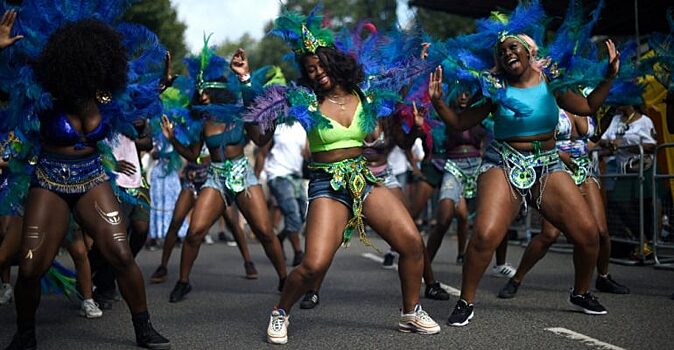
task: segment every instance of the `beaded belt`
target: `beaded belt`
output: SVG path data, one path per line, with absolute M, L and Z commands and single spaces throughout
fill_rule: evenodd
M 537 179 L 537 175 L 534 168 L 539 167 L 547 166 L 560 160 L 556 148 L 546 151 L 540 151 L 528 155 L 524 155 L 505 142 L 495 142 L 490 145 L 502 156 L 507 172 L 508 178 L 513 186 L 521 190 L 527 190 L 531 188 Z
M 240 193 L 246 189 L 246 176 L 249 166 L 248 159 L 244 156 L 231 160 L 228 159 L 223 162 L 211 162 L 208 171 L 216 180 L 224 179 L 224 186 L 230 191 L 234 193 Z
M 468 175 L 455 164 L 451 159 L 447 159 L 445 164 L 444 171 L 448 172 L 458 179 L 462 183 L 463 187 L 463 197 L 467 199 L 471 199 L 476 196 L 477 180 L 479 173 L 480 167 L 478 166 L 472 174 Z
M 331 188 L 335 191 L 342 189 L 346 189 L 353 199 L 352 209 L 353 217 L 347 223 L 343 236 L 343 242 L 348 243 L 354 230 L 358 232 L 360 240 L 367 246 L 377 249 L 367 238 L 365 234 L 365 228 L 362 211 L 363 199 L 367 183 L 376 183 L 380 181 L 368 168 L 364 157 L 360 156 L 359 157 L 347 159 L 330 163 L 319 163 L 313 162 L 308 165 L 309 169 L 321 170 L 333 176 L 330 182 Z
M 108 178 L 102 166 L 100 155 L 95 154 L 84 159 L 60 159 L 57 154 L 56 156 L 47 153 L 43 153 L 38 160 L 35 175 L 40 187 L 56 192 L 73 194 L 84 193 L 107 180 Z
M 574 164 L 575 168 L 572 173 L 571 176 L 576 185 L 580 185 L 584 183 L 588 177 L 590 173 L 591 161 L 587 155 L 581 157 L 575 158 L 571 158 L 571 160 Z M 565 168 L 569 170 L 565 163 Z

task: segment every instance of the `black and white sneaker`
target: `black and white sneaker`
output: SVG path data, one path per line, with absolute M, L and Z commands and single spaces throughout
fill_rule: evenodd
M 308 291 L 304 296 L 301 302 L 300 303 L 300 308 L 303 309 L 312 309 L 316 307 L 320 302 L 320 300 L 319 295 L 317 291 Z
M 425 292 L 425 297 L 429 299 L 438 300 L 449 300 L 449 294 L 441 287 L 440 282 L 436 282 L 429 284 L 426 285 Z
M 464 299 L 459 299 L 455 306 L 455 307 L 448 320 L 448 325 L 458 327 L 467 325 L 474 315 L 473 304 L 468 304 Z
M 595 296 L 588 292 L 579 295 L 572 291 L 569 298 L 569 305 L 575 310 L 583 312 L 589 315 L 602 315 L 607 314 L 606 308 L 600 304 L 598 300 Z

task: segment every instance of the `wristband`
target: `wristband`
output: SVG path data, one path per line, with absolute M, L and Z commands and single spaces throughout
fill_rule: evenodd
M 243 84 L 247 84 L 251 82 L 251 75 L 249 74 L 246 74 L 238 76 L 239 81 Z

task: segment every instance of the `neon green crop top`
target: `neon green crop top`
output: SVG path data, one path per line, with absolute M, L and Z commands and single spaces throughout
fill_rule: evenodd
M 360 122 L 363 115 L 362 102 L 359 102 L 354 114 L 352 121 L 348 128 L 333 120 L 324 115 L 322 116 L 330 122 L 331 128 L 325 128 L 315 127 L 310 130 L 307 136 L 309 141 L 311 153 L 320 152 L 346 148 L 361 147 L 367 134 L 361 127 Z

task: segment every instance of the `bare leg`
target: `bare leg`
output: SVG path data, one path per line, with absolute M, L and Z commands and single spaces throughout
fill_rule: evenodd
M 416 219 L 417 217 L 425 207 L 434 190 L 434 189 L 431 185 L 424 181 L 420 181 L 415 184 L 416 188 L 414 192 L 411 196 L 409 211 L 410 214 L 413 219 Z
M 455 215 L 457 218 L 457 238 L 458 242 L 457 246 L 458 252 L 457 256 L 462 256 L 465 254 L 466 244 L 468 236 L 469 215 L 467 202 L 463 196 L 460 200 L 459 205 L 456 211 Z
M 599 253 L 597 261 L 597 271 L 600 275 L 604 276 L 609 273 L 608 269 L 611 252 L 611 241 L 607 224 L 606 214 L 603 201 L 601 197 L 601 192 L 598 186 L 593 179 L 588 179 L 581 187 L 581 191 L 583 192 L 588 205 L 597 225 L 599 236 Z
M 161 266 L 166 267 L 177 240 L 177 235 L 189 211 L 193 207 L 195 200 L 192 191 L 188 189 L 182 189 L 177 200 L 173 213 L 170 225 L 166 235 L 162 251 Z
M 292 307 L 306 291 L 315 287 L 316 280 L 323 277 L 327 271 L 337 250 L 343 241 L 343 232 L 350 215 L 350 208 L 335 200 L 327 198 L 319 198 L 310 202 L 307 219 L 305 247 L 306 254 L 301 264 L 289 274 L 279 302 L 278 307 L 289 313 Z
M 478 194 L 477 213 L 473 237 L 469 241 L 463 266 L 461 298 L 471 305 L 473 301 L 479 282 L 485 270 L 491 261 L 493 253 L 506 235 L 507 229 L 518 213 L 521 202 L 520 198 L 514 198 L 510 186 L 503 170 L 499 168 L 493 168 L 479 176 L 478 182 Z
M 212 225 L 224 211 L 225 204 L 220 193 L 215 189 L 209 187 L 202 189 L 195 203 L 186 239 L 182 246 L 180 266 L 180 273 L 179 282 L 187 283 L 189 280 L 189 276 L 194 263 L 198 255 L 199 250 L 205 236 Z
M 598 232 L 595 221 L 585 200 L 575 184 L 567 173 L 562 172 L 549 173 L 542 200 L 541 211 L 545 219 L 549 220 L 553 225 L 561 230 L 574 245 L 574 261 L 575 275 L 574 290 L 578 295 L 588 292 L 591 284 L 594 267 L 597 261 L 599 242 Z
M 556 240 L 560 233 L 560 231 L 556 228 L 547 220 L 543 220 L 541 233 L 532 238 L 527 247 L 521 259 L 515 275 L 512 279 L 517 283 L 521 283 L 526 274 L 534 267 L 536 263 L 546 255 L 549 248 Z
M 0 277 L 4 283 L 10 283 L 10 270 L 12 262 L 17 257 L 21 245 L 22 229 L 23 219 L 19 216 L 2 216 L 0 219 L 0 228 L 2 231 L 2 239 L 0 242 Z
M 403 312 L 407 313 L 412 311 L 419 302 L 419 293 L 424 264 L 424 248 L 422 240 L 411 217 L 407 215 L 407 211 L 403 203 L 397 199 L 388 189 L 375 186 L 367 197 L 363 208 L 368 224 L 384 238 L 400 255 L 398 271 L 401 283 L 403 306 Z
M 506 264 L 506 260 L 508 244 L 507 234 L 502 240 L 496 250 L 495 257 L 496 255 L 496 264 L 498 265 L 502 265 Z
M 77 275 L 77 280 L 80 292 L 84 300 L 85 299 L 92 299 L 92 295 L 93 287 L 92 282 L 91 269 L 88 258 L 88 252 L 83 240 L 81 232 L 77 232 L 73 241 L 68 244 L 67 249 L 74 263 Z
M 260 185 L 256 185 L 248 188 L 243 192 L 237 194 L 236 198 L 236 202 L 240 210 L 263 247 L 267 256 L 274 266 L 278 275 L 281 280 L 285 279 L 287 275 L 286 267 L 282 252 L 280 243 L 273 232 L 263 192 Z
M 434 274 L 433 273 L 431 263 L 440 247 L 441 243 L 454 215 L 454 202 L 449 199 L 442 199 L 438 205 L 438 214 L 437 223 L 434 230 L 430 233 L 424 255 L 424 272 L 423 274 L 424 280 L 427 285 L 435 282 Z
M 239 250 L 243 258 L 244 262 L 252 261 L 248 248 L 248 244 L 243 231 L 240 224 L 239 217 L 238 213 L 233 206 L 228 206 L 222 216 L 224 220 L 225 224 L 232 233 L 237 244 Z

